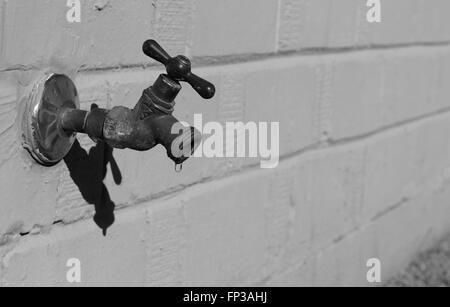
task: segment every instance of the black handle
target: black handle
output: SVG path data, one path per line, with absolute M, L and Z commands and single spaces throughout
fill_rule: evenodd
M 154 40 L 148 40 L 144 42 L 143 47 L 143 52 L 149 57 L 161 63 L 166 66 L 168 62 L 171 58 L 167 52 Z
M 171 57 L 155 40 L 146 40 L 143 45 L 143 53 L 166 66 L 166 70 L 169 77 L 177 81 L 181 81 L 188 82 L 201 97 L 205 99 L 209 99 L 213 97 L 215 93 L 215 88 L 213 84 L 199 77 L 191 72 L 191 62 L 187 57 L 180 55 L 175 57 Z

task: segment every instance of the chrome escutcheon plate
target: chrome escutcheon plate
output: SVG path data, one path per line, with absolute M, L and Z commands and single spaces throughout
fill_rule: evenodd
M 62 111 L 67 108 L 74 108 L 79 109 L 79 98 L 77 90 L 71 79 L 65 75 L 61 74 L 50 74 L 38 81 L 33 87 L 30 93 L 25 98 L 25 109 L 22 120 L 22 135 L 23 145 L 38 163 L 45 166 L 51 166 L 56 164 L 64 158 L 69 151 L 75 140 L 76 133 L 68 133 L 62 129 L 59 119 Z

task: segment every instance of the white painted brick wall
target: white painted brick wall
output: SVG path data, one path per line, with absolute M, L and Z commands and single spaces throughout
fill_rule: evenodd
M 446 13 L 450 8 L 448 0 L 383 1 L 382 24 L 370 24 L 365 21 L 366 8 L 364 0 L 176 0 L 132 1 L 112 0 L 101 10 L 94 9 L 101 1 L 82 1 L 82 23 L 67 24 L 65 1 L 0 1 L 0 285 L 67 285 L 65 261 L 75 256 L 82 261 L 83 285 L 366 285 L 366 260 L 378 256 L 383 263 L 383 280 L 405 266 L 410 258 L 450 231 L 450 86 L 450 25 Z M 161 148 L 142 153 L 125 150 L 113 151 L 124 180 L 117 187 L 109 171 L 105 183 L 116 206 L 116 221 L 104 239 L 92 220 L 93 206 L 86 203 L 73 182 L 64 162 L 50 169 L 34 164 L 20 145 L 20 97 L 43 71 L 54 70 L 70 74 L 75 80 L 85 110 L 93 103 L 110 108 L 116 105 L 134 106 L 141 93 L 163 71 L 140 52 L 142 41 L 153 36 L 173 54 L 184 53 L 194 57 L 197 73 L 216 83 L 217 95 L 212 101 L 203 101 L 186 85 L 178 98 L 175 116 L 192 123 L 192 113 L 202 113 L 204 120 L 280 121 L 280 163 L 275 170 L 261 170 L 257 159 L 190 159 L 177 174 Z M 93 145 L 87 137 L 77 136 L 85 149 Z

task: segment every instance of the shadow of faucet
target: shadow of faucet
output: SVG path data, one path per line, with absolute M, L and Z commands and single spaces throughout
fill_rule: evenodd
M 99 140 L 96 145 L 89 150 L 89 154 L 80 144 L 76 139 L 71 149 L 64 159 L 70 173 L 72 179 L 78 188 L 86 202 L 95 206 L 94 222 L 101 228 L 105 237 L 107 229 L 113 224 L 115 219 L 114 214 L 115 204 L 111 199 L 108 191 L 103 181 L 107 173 L 107 165 L 110 164 L 112 175 L 115 183 L 119 185 L 122 180 L 122 176 L 117 164 L 113 156 L 113 149 L 103 141 Z

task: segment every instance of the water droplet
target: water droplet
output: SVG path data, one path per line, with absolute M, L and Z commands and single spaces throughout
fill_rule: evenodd
M 178 173 L 182 171 L 182 163 L 178 164 L 175 164 L 175 171 Z

